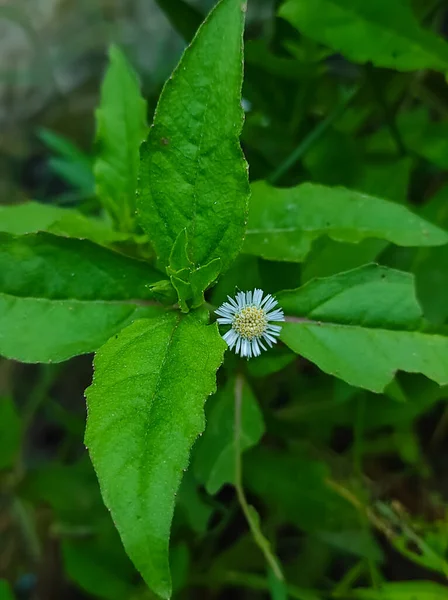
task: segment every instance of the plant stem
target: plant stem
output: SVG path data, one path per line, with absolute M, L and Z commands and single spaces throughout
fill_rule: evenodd
M 274 172 L 268 177 L 268 181 L 272 184 L 276 183 L 290 168 L 300 160 L 303 156 L 314 144 L 344 112 L 351 101 L 358 91 L 359 87 L 354 87 L 348 92 L 344 93 L 343 97 L 330 114 L 315 127 L 303 140 Z
M 362 499 L 363 503 L 367 506 L 367 500 L 366 495 L 362 486 L 363 479 L 362 466 L 363 444 L 364 432 L 365 401 L 365 396 L 363 395 L 358 399 L 357 406 L 357 411 L 354 430 L 354 471 L 360 485 L 363 498 Z M 373 589 L 379 589 L 381 583 L 378 571 L 376 565 L 371 556 L 367 556 L 366 561 L 369 571 Z M 370 530 L 368 516 L 366 510 L 359 511 L 360 522 L 367 541 L 370 535 Z
M 268 564 L 277 578 L 282 581 L 284 578 L 277 559 L 274 555 L 267 540 L 261 531 L 255 511 L 248 503 L 244 492 L 242 480 L 241 438 L 241 418 L 243 385 L 244 381 L 242 375 L 238 372 L 235 382 L 235 410 L 234 433 L 235 455 L 235 480 L 234 484 L 238 500 L 247 522 L 254 540 L 262 552 Z

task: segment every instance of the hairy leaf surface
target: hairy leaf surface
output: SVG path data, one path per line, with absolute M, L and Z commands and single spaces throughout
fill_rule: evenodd
M 240 0 L 221 0 L 202 25 L 162 92 L 148 139 L 141 149 L 141 164 L 139 182 L 138 212 L 141 225 L 148 235 L 163 266 L 167 266 L 172 246 L 181 230 L 187 229 L 189 258 L 195 267 L 202 266 L 217 258 L 221 258 L 223 270 L 227 268 L 239 252 L 242 244 L 246 220 L 249 191 L 246 165 L 239 143 L 243 117 L 241 102 L 242 68 L 242 35 L 244 23 L 244 3 Z
M 147 300 L 153 296 L 148 286 L 162 279 L 161 275 L 146 263 L 134 260 L 87 241 L 60 237 L 45 233 L 16 236 L 0 233 L 0 354 L 25 362 L 42 362 L 61 361 L 76 355 L 94 351 L 110 337 L 137 316 L 151 316 L 164 311 L 162 307 L 148 305 Z
M 168 558 L 169 536 L 175 498 L 183 471 L 187 468 L 190 450 L 196 438 L 205 426 L 203 407 L 205 400 L 216 389 L 215 374 L 222 361 L 225 344 L 219 335 L 216 325 L 207 326 L 199 315 L 168 314 L 158 319 L 137 321 L 110 341 L 96 354 L 94 383 L 87 391 L 88 407 L 86 442 L 99 478 L 105 503 L 111 511 L 127 552 L 147 583 L 156 593 L 165 598 L 171 597 L 171 585 Z
M 422 332 L 421 310 L 415 296 L 413 275 L 371 264 L 342 274 L 311 281 L 301 288 L 279 293 L 278 300 L 288 318 L 282 329 L 281 338 L 291 349 L 315 363 L 324 371 L 342 379 L 353 385 L 380 392 L 391 382 L 397 370 L 422 373 L 442 385 L 448 383 L 448 338 L 442 335 Z
M 336 241 L 358 243 L 367 238 L 383 239 L 401 246 L 436 246 L 448 243 L 448 233 L 429 223 L 402 206 L 392 202 L 340 187 L 333 188 L 316 184 L 306 183 L 293 188 L 274 188 L 264 182 L 258 182 L 253 185 L 247 233 L 243 252 L 257 255 L 267 259 L 300 262 L 307 256 L 314 240 L 325 235 Z

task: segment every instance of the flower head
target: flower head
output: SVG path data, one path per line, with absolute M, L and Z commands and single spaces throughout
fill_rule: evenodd
M 228 302 L 224 302 L 215 312 L 219 316 L 218 323 L 224 325 L 231 325 L 231 329 L 223 336 L 230 349 L 235 348 L 236 353 L 248 358 L 255 357 L 261 355 L 261 349 L 266 350 L 263 341 L 271 347 L 276 342 L 282 327 L 271 323 L 284 321 L 284 312 L 279 308 L 275 308 L 279 303 L 269 294 L 263 298 L 263 291 L 257 288 L 253 291 L 239 292 L 234 299 L 228 296 Z

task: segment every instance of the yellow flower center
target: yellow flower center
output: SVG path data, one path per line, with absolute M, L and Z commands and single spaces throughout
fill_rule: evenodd
M 235 316 L 233 321 L 232 328 L 243 338 L 250 340 L 256 337 L 260 337 L 265 330 L 268 323 L 265 312 L 262 308 L 252 306 L 244 308 L 238 313 Z

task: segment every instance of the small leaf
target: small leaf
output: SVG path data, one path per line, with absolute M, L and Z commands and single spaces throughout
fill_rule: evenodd
M 138 316 L 151 316 L 164 311 L 163 307 L 146 303 L 139 307 L 140 299 L 149 299 L 154 295 L 147 285 L 161 280 L 161 275 L 146 263 L 129 258 L 84 240 L 64 238 L 44 233 L 16 236 L 0 233 L 0 353 L 4 356 L 27 362 L 57 362 L 78 354 L 94 351 L 118 330 Z
M 279 15 L 287 20 L 303 34 L 330 47 L 334 50 L 343 54 L 351 61 L 361 63 L 372 62 L 378 66 L 404 71 L 427 69 L 433 69 L 446 72 L 448 68 L 448 44 L 431 32 L 423 29 L 419 24 L 408 2 L 401 0 L 395 0 L 392 8 L 388 0 L 376 0 L 372 3 L 361 0 L 287 0 L 280 8 Z
M 315 363 L 324 371 L 342 379 L 352 385 L 380 393 L 391 382 L 397 370 L 422 373 L 442 385 L 448 383 L 448 338 L 441 335 L 422 332 L 421 310 L 415 296 L 414 281 L 410 274 L 374 265 L 369 265 L 341 274 L 311 281 L 301 288 L 279 293 L 277 298 L 287 317 L 281 333 L 281 339 L 293 350 Z
M 167 272 L 173 286 L 177 291 L 179 302 L 182 312 L 188 312 L 190 309 L 189 301 L 191 301 L 191 308 L 197 308 L 204 303 L 204 291 L 216 281 L 221 269 L 221 260 L 218 258 L 211 261 L 207 264 L 195 269 L 190 261 L 188 254 L 188 241 L 186 228 L 179 233 L 173 246 L 170 256 L 170 263 L 167 268 Z
M 168 314 L 158 319 L 137 321 L 108 342 L 96 355 L 94 382 L 86 392 L 89 410 L 86 437 L 86 443 L 99 478 L 105 504 L 110 510 L 127 552 L 151 589 L 164 598 L 170 598 L 171 586 L 168 560 L 169 536 L 175 498 L 183 471 L 187 468 L 190 449 L 199 433 L 204 429 L 203 406 L 207 396 L 215 391 L 215 374 L 222 361 L 225 344 L 218 333 L 216 325 L 207 326 L 196 313 L 184 317 L 178 314 Z
M 8 398 L 0 398 L 0 470 L 11 467 L 20 449 L 21 433 L 21 423 L 20 418 L 16 410 L 14 402 Z
M 187 246 L 188 242 L 186 229 L 183 229 L 179 234 L 176 239 L 171 250 L 169 262 L 168 273 L 175 273 L 184 269 L 191 269 L 192 264 L 188 256 L 188 251 Z
M 161 95 L 147 142 L 142 146 L 139 182 L 138 214 L 141 225 L 148 235 L 164 268 L 168 265 L 171 249 L 179 233 L 186 228 L 188 233 L 189 257 L 196 269 L 217 258 L 221 258 L 223 270 L 227 268 L 240 251 L 244 234 L 249 193 L 246 164 L 239 144 L 243 115 L 241 104 L 242 64 L 242 35 L 244 23 L 244 8 L 242 0 L 221 0 L 210 14 L 185 52 L 178 66 L 166 84 Z
M 223 389 L 219 390 L 215 397 L 210 400 L 207 406 L 207 427 L 204 434 L 196 444 L 195 449 L 193 467 L 197 478 L 205 484 L 206 489 L 209 494 L 216 494 L 225 483 L 234 483 L 236 455 L 234 424 L 235 420 L 235 403 L 234 396 L 235 380 L 231 377 Z M 263 418 L 256 399 L 246 381 L 244 381 L 242 393 L 240 449 L 242 452 L 256 445 L 260 440 L 264 432 L 264 425 Z
M 221 258 L 217 258 L 191 272 L 190 277 L 190 282 L 192 289 L 192 308 L 198 308 L 204 301 L 203 292 L 209 288 L 217 279 L 221 270 Z
M 314 240 L 325 235 L 338 242 L 358 243 L 367 238 L 380 238 L 401 246 L 434 246 L 446 244 L 448 240 L 448 234 L 444 231 L 417 216 L 403 206 L 358 192 L 338 187 L 334 188 L 307 183 L 288 189 L 273 188 L 263 181 L 253 184 L 247 233 L 244 248 L 244 252 L 272 260 L 301 262 L 307 256 Z
M 134 228 L 135 199 L 139 161 L 139 148 L 146 136 L 148 129 L 146 122 L 146 102 L 141 96 L 138 81 L 135 73 L 123 54 L 117 46 L 111 46 L 109 53 L 110 63 L 102 83 L 100 105 L 96 112 L 97 126 L 96 142 L 98 147 L 98 153 L 94 168 L 97 195 L 104 206 L 116 220 L 121 230 L 131 232 Z

